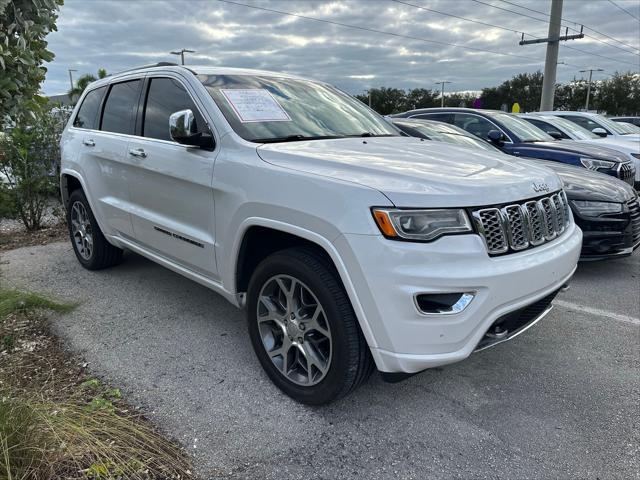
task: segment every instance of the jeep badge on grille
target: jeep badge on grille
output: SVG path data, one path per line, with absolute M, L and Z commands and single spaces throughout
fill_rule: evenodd
M 549 186 L 546 183 L 542 182 L 539 183 L 533 182 L 532 187 L 535 192 L 549 192 L 550 190 Z

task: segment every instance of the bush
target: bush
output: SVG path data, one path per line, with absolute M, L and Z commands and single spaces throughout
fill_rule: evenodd
M 12 128 L 0 137 L 0 176 L 4 182 L 0 190 L 0 198 L 2 202 L 0 214 L 10 217 L 18 217 L 29 232 L 40 228 L 45 210 L 52 196 L 58 198 L 59 143 L 65 120 L 64 116 L 48 107 L 39 106 Z

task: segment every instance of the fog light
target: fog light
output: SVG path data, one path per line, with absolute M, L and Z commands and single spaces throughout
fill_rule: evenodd
M 454 293 L 445 293 L 423 294 L 418 294 L 414 297 L 416 305 L 419 311 L 424 314 L 454 314 L 462 312 L 470 304 L 474 297 L 474 293 L 466 292 L 458 292 Z

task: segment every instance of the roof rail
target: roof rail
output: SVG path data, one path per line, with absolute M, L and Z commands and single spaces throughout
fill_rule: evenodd
M 172 66 L 181 66 L 185 68 L 193 73 L 194 72 L 190 69 L 181 65 L 171 62 L 157 62 L 159 63 L 143 65 L 124 70 L 109 75 L 109 76 L 116 75 L 128 72 L 142 69 L 147 68 L 155 67 Z

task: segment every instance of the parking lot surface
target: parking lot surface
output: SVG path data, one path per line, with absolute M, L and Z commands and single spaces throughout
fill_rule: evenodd
M 55 319 L 55 327 L 72 349 L 82 354 L 92 370 L 126 391 L 130 400 L 144 406 L 153 420 L 188 449 L 204 478 L 280 479 L 351 478 L 402 479 L 445 478 L 640 478 L 640 251 L 629 258 L 580 265 L 569 291 L 558 296 L 555 309 L 543 321 L 513 341 L 476 354 L 461 363 L 425 372 L 399 384 L 385 384 L 377 375 L 351 396 L 327 407 L 313 408 L 297 404 L 281 393 L 266 377 L 251 350 L 243 314 L 211 291 L 137 255 L 128 254 L 122 266 L 92 273 L 80 267 L 68 242 L 8 251 L 1 255 L 2 281 L 83 302 L 75 312 Z

